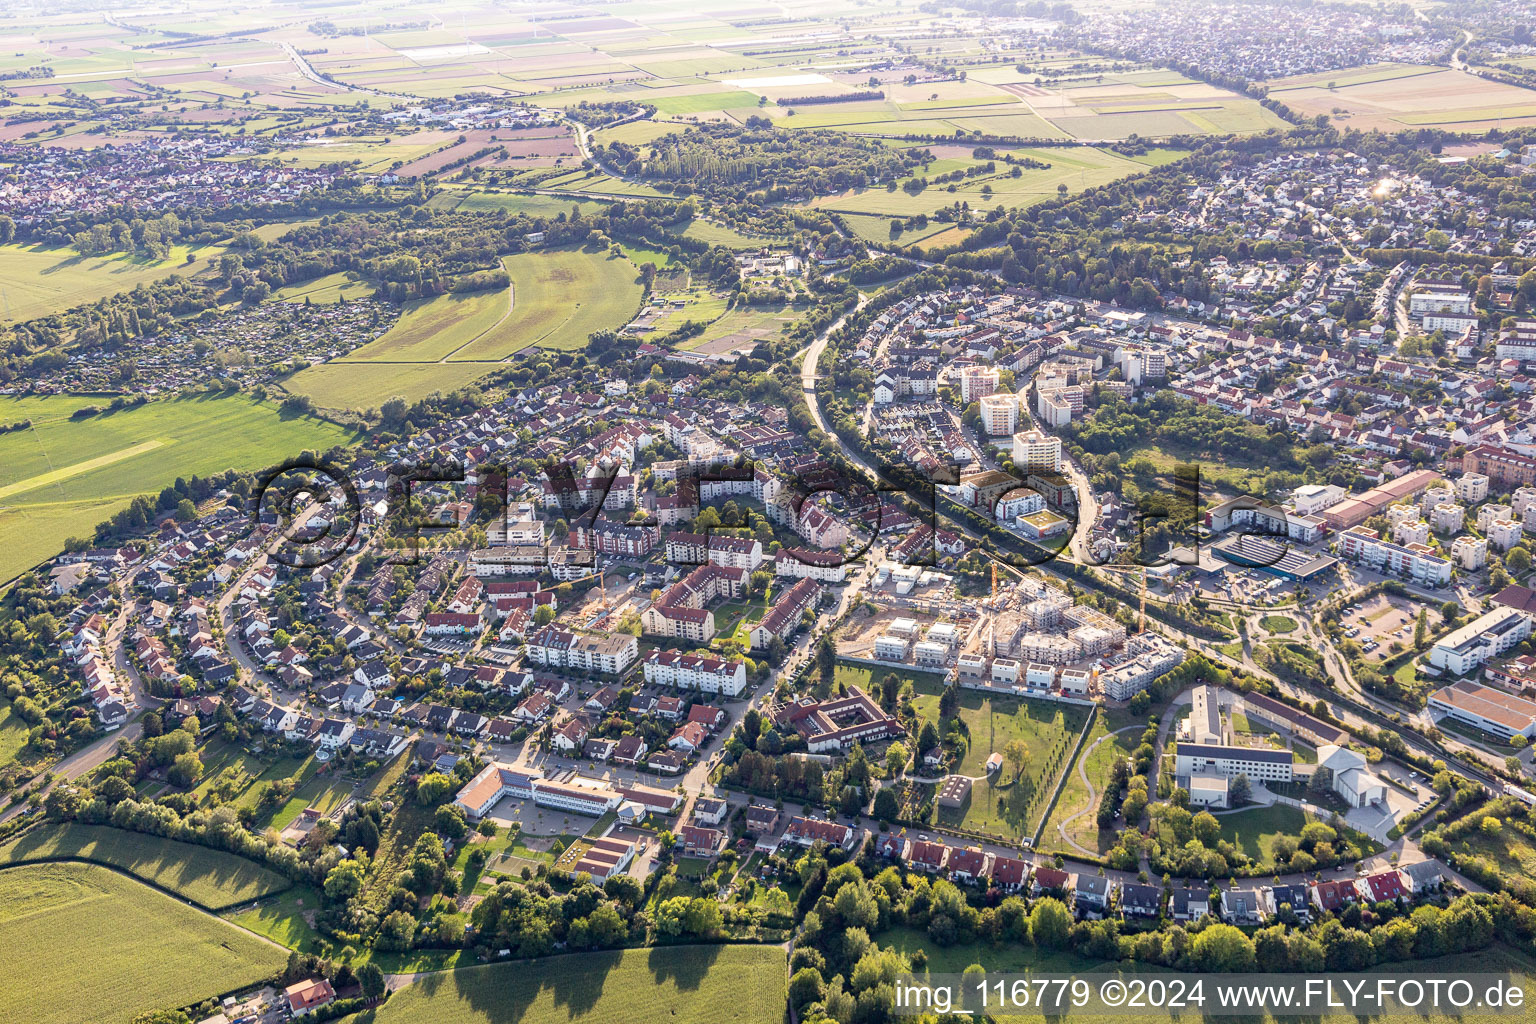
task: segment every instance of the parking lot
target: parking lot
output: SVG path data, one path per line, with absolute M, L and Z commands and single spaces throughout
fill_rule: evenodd
M 1347 607 L 1342 614 L 1340 622 L 1344 629 L 1344 636 L 1358 643 L 1369 659 L 1379 661 L 1412 646 L 1419 612 L 1425 605 L 1421 602 L 1392 595 L 1381 594 Z M 1432 634 L 1438 627 L 1441 619 L 1437 609 L 1429 609 L 1428 624 Z M 1394 645 L 1399 645 L 1395 652 Z

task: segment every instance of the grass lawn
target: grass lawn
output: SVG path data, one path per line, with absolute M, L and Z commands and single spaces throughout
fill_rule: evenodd
M 0 990 L 0 1020 L 47 1024 L 121 1024 L 143 1011 L 184 1005 L 252 984 L 283 969 L 285 952 L 159 892 L 98 866 L 77 864 L 22 866 L 0 871 L 0 948 L 27 954 L 12 957 Z
M 1269 614 L 1262 617 L 1259 624 L 1265 630 L 1271 633 L 1287 633 L 1294 632 L 1298 627 L 1296 620 L 1286 615 Z
M 9 704 L 0 709 L 0 767 L 9 764 L 24 749 L 28 741 L 29 726 L 12 712 L 11 708 Z
M 1100 744 L 1099 740 L 1122 728 L 1140 723 L 1126 710 L 1101 707 L 1084 746 L 1083 770 L 1094 785 L 1092 798 L 1075 764 L 1069 767 L 1066 781 L 1041 837 L 1041 849 L 1075 852 L 1061 842 L 1057 825 L 1083 811 L 1066 828 L 1067 834 L 1083 847 L 1103 853 L 1116 843 L 1117 835 L 1114 831 L 1098 829 L 1096 814 L 1099 798 L 1114 761 L 1131 753 L 1140 742 L 1142 730 L 1134 729 L 1118 734 Z
M 0 422 L 33 419 L 33 429 L 0 435 L 0 580 L 6 580 L 60 551 L 68 536 L 89 536 L 93 527 L 142 493 L 154 494 L 178 477 L 276 465 L 306 449 L 321 450 L 350 441 L 351 435 L 338 425 L 311 417 L 291 417 L 281 414 L 276 405 L 237 394 L 160 401 L 76 420 L 70 416 L 81 407 L 98 403 L 80 396 L 0 399 Z
M 505 192 L 472 190 L 460 191 L 458 186 L 450 184 L 443 187 L 449 190 L 433 198 L 431 205 L 440 208 L 449 208 L 464 212 L 482 212 L 505 210 L 511 213 L 525 213 L 533 217 L 554 217 L 563 214 L 569 215 L 579 209 L 584 216 L 604 210 L 609 204 L 601 201 L 568 199 L 543 195 L 523 195 Z
M 999 774 L 976 782 L 966 803 L 957 809 L 936 808 L 937 823 L 1011 838 L 1031 833 L 1043 812 L 1052 786 L 1065 766 L 1069 752 L 1086 719 L 1087 710 L 1068 705 L 1024 699 L 994 699 L 984 694 L 961 692 L 959 716 L 969 743 L 955 772 L 981 779 L 986 774 L 985 763 L 992 752 L 1002 752 L 1013 739 L 1023 739 L 1033 755 L 1021 778 L 1015 779 L 1013 766 L 1007 763 Z M 941 737 L 946 731 L 938 716 L 939 695 L 922 693 L 914 701 L 920 721 L 938 724 Z
M 708 946 L 665 947 L 557 956 L 529 963 L 479 966 L 426 977 L 401 990 L 376 1012 L 376 1024 L 474 1024 L 515 1021 L 519 1024 L 631 1024 L 638 1021 L 665 1021 L 678 1024 L 779 1024 L 785 1006 L 785 952 L 777 946 Z
M 1302 827 L 1315 818 L 1297 808 L 1285 805 L 1275 805 L 1268 807 L 1258 807 L 1230 814 L 1216 815 L 1221 827 L 1220 838 L 1229 842 L 1258 863 L 1268 865 L 1272 863 L 1273 842 L 1282 835 L 1299 836 Z M 1380 846 L 1364 835 L 1347 832 L 1348 837 L 1361 847 L 1364 855 L 1372 855 L 1380 850 Z
M 276 893 L 288 888 L 291 881 L 244 857 L 187 843 L 101 826 L 67 824 L 35 829 L 0 849 L 0 864 L 15 864 L 72 858 L 99 863 L 119 869 L 182 896 L 214 911 Z
M 696 218 L 689 223 L 682 233 L 687 237 L 713 245 L 718 245 L 736 249 L 756 249 L 766 245 L 782 243 L 784 239 L 773 236 L 760 236 L 747 234 L 723 224 Z

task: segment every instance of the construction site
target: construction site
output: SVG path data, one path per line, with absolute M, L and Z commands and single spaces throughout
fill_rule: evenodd
M 1137 630 L 1133 635 L 1121 621 L 1096 608 L 1075 602 L 1068 593 L 1042 578 L 993 563 L 990 593 L 981 601 L 958 599 L 951 588 L 941 595 L 932 571 L 882 565 L 876 572 L 865 609 L 852 615 L 836 637 L 839 657 L 848 661 L 938 673 L 964 688 L 1013 695 L 1058 699 L 1126 701 L 1183 660 L 1182 649 L 1145 630 L 1145 580 Z

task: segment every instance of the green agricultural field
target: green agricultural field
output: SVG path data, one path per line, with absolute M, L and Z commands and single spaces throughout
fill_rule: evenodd
M 654 103 L 660 113 L 673 115 L 692 114 L 728 109 L 741 109 L 755 107 L 757 101 L 754 95 L 745 91 L 730 91 L 660 97 L 654 98 L 650 102 Z
M 442 361 L 488 332 L 506 317 L 508 310 L 508 293 L 501 289 L 465 293 L 450 293 L 410 301 L 398 322 L 383 336 L 349 353 L 337 361 L 349 363 L 428 363 Z
M 504 258 L 502 262 L 512 279 L 512 303 L 510 313 L 495 326 L 451 355 L 450 361 L 499 361 L 531 345 L 555 349 L 581 349 L 593 331 L 619 328 L 636 314 L 643 296 L 635 265 L 625 258 L 598 252 L 568 248 L 525 253 Z
M 594 133 L 595 141 L 607 146 L 615 142 L 620 142 L 633 146 L 641 146 L 662 137 L 686 129 L 682 124 L 643 120 L 639 120 L 610 128 L 600 129 Z
M 695 219 L 689 223 L 682 233 L 687 237 L 713 245 L 718 245 L 736 249 L 758 249 L 764 246 L 783 242 L 784 238 L 773 236 L 759 236 L 746 234 L 726 225 L 700 219 Z
M 206 246 L 193 249 L 177 246 L 167 259 L 158 261 L 122 253 L 85 257 L 70 248 L 11 244 L 0 245 L 0 323 L 18 322 L 44 316 L 100 299 L 170 275 L 187 276 L 205 269 L 223 253 L 223 247 Z M 188 254 L 196 255 L 195 262 L 187 263 Z
M 482 966 L 427 976 L 404 988 L 377 1011 L 376 1024 L 483 1024 L 516 1020 L 517 1024 L 632 1024 L 639 1021 L 666 1021 L 672 1024 L 777 1024 L 783 1015 L 786 971 L 783 949 L 772 946 L 715 946 L 664 947 L 556 956 L 530 963 Z
M 337 303 L 341 299 L 352 301 L 369 297 L 374 294 L 375 286 L 358 274 L 350 271 L 327 275 L 308 282 L 283 287 L 272 294 L 271 299 L 277 301 L 320 304 L 328 305 Z
M 140 1012 L 187 1004 L 250 985 L 283 969 L 286 951 L 103 867 L 79 864 L 17 866 L 0 872 L 0 948 L 26 955 L 12 955 L 0 991 L 0 1020 L 45 1024 L 124 1024 Z
M 513 193 L 489 191 L 470 191 L 464 192 L 448 191 L 433 197 L 432 204 L 440 208 L 453 209 L 463 212 L 486 212 L 504 210 L 514 214 L 525 213 L 533 217 L 553 217 L 563 213 L 568 216 L 577 209 L 585 216 L 602 210 L 612 204 L 593 200 L 564 199 L 545 195 L 524 195 Z
M 70 824 L 33 830 L 0 849 L 0 865 L 76 859 L 114 867 L 215 911 L 283 891 L 291 881 L 243 857 L 199 846 L 103 826 Z
M 413 402 L 433 392 L 448 392 L 467 386 L 488 373 L 493 367 L 483 363 L 384 363 L 372 364 L 338 360 L 305 369 L 282 383 L 288 392 L 308 396 L 320 409 L 359 410 L 376 409 L 391 398 L 399 396 Z
M 73 412 L 96 402 L 82 396 L 0 399 L 0 423 L 32 419 L 33 429 L 0 434 L 0 580 L 6 580 L 60 551 L 69 536 L 89 536 L 93 527 L 141 493 L 155 493 L 178 478 L 233 469 L 253 470 L 275 465 L 307 449 L 321 450 L 350 441 L 351 434 L 335 424 L 311 417 L 285 417 L 274 405 L 236 394 L 156 401 L 138 407 L 72 420 Z

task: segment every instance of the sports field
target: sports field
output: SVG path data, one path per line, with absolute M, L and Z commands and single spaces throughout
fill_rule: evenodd
M 0 423 L 32 419 L 31 429 L 0 434 L 0 580 L 6 580 L 61 550 L 68 536 L 90 536 L 95 526 L 141 493 L 154 494 L 177 478 L 236 469 L 254 470 L 277 464 L 307 449 L 323 449 L 347 442 L 351 435 L 338 425 L 311 417 L 284 417 L 273 402 L 259 402 L 242 394 L 160 401 L 74 420 L 76 410 L 103 401 L 77 395 L 0 399 Z
M 140 1012 L 188 1004 L 252 984 L 283 969 L 288 952 L 106 868 L 78 863 L 13 867 L 0 871 L 0 947 L 11 952 L 0 988 L 0 1020 L 45 1024 L 125 1024 Z
M 119 869 L 215 911 L 283 891 L 291 885 L 289 880 L 243 857 L 190 844 L 108 827 L 73 824 L 32 830 L 0 849 L 0 865 L 73 859 L 93 862 Z
M 485 1024 L 514 1021 L 518 1024 L 629 1024 L 664 1021 L 674 1024 L 776 1024 L 784 1016 L 785 951 L 775 946 L 714 946 L 661 947 L 557 956 L 529 963 L 482 966 L 426 976 L 401 990 L 377 1012 L 376 1024 Z

